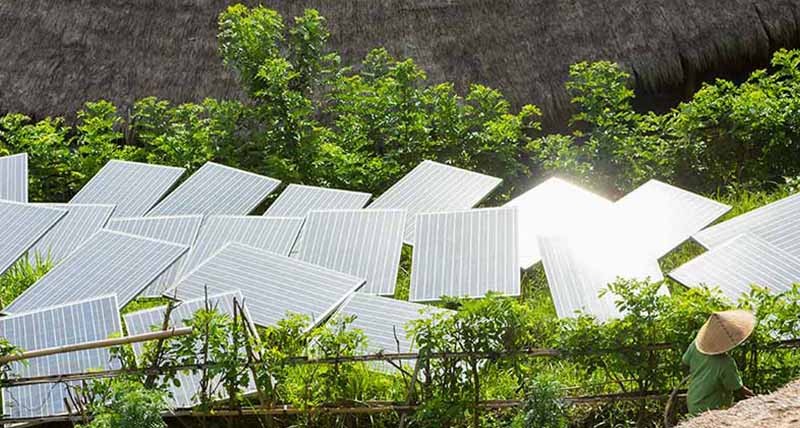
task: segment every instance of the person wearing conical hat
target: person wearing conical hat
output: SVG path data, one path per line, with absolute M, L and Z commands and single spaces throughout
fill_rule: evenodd
M 733 402 L 734 394 L 742 398 L 753 396 L 752 391 L 744 386 L 734 359 L 727 353 L 745 341 L 753 332 L 756 322 L 753 314 L 742 309 L 713 313 L 699 331 L 693 343 L 689 346 L 682 359 L 683 364 L 690 368 L 690 382 L 687 395 L 689 415 L 696 415 L 706 411 L 730 406 Z

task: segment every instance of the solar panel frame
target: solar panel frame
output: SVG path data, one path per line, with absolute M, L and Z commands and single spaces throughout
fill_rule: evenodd
M 4 231 L 3 239 L 0 239 L 0 275 L 12 266 L 43 236 L 66 214 L 65 210 L 50 208 L 31 204 L 8 201 L 0 201 L 0 230 Z
M 237 243 L 229 243 L 183 278 L 174 289 L 166 291 L 164 296 L 182 300 L 194 299 L 206 295 L 239 290 L 246 300 L 255 325 L 270 327 L 285 317 L 288 312 L 307 315 L 311 318 L 313 325 L 317 325 L 335 311 L 347 297 L 364 285 L 365 280 L 289 257 Z
M 178 373 L 179 386 L 172 385 L 168 387 L 172 396 L 170 400 L 170 408 L 192 408 L 199 404 L 199 400 L 196 396 L 200 388 L 202 376 L 192 371 Z M 134 335 L 142 334 L 162 328 L 167 306 L 158 307 L 130 313 L 124 316 L 125 323 L 129 334 Z M 238 302 L 251 326 L 251 331 L 255 331 L 255 326 L 249 320 L 251 319 L 240 292 L 236 291 L 208 296 L 209 307 L 216 309 L 219 313 L 226 314 L 233 318 L 234 310 L 234 301 Z M 191 319 L 194 313 L 205 309 L 206 298 L 196 299 L 178 303 L 171 312 L 169 327 L 185 327 L 184 321 Z M 139 343 L 133 345 L 136 357 L 141 360 L 145 344 Z M 223 400 L 228 398 L 227 391 L 222 387 L 214 399 Z M 251 378 L 249 386 L 243 393 L 250 394 L 257 390 Z M 216 383 L 221 380 L 217 378 L 212 382 Z
M 742 234 L 698 256 L 670 272 L 668 276 L 687 287 L 718 286 L 723 293 L 734 301 L 738 300 L 742 295 L 750 292 L 750 285 L 754 284 L 768 288 L 773 292 L 778 293 L 790 290 L 792 284 L 800 282 L 800 258 L 754 235 Z
M 191 248 L 195 242 L 204 219 L 203 215 L 183 215 L 177 216 L 142 217 L 117 218 L 110 220 L 106 229 L 158 240 L 180 244 Z M 175 284 L 188 254 L 188 252 L 183 255 L 146 288 L 141 295 L 148 297 L 156 297 Z
M 111 160 L 103 166 L 97 174 L 90 179 L 69 202 L 79 204 L 114 204 L 116 208 L 112 216 L 117 217 L 129 217 L 142 216 L 156 204 L 176 183 L 186 170 L 182 168 L 118 160 Z
M 186 246 L 103 229 L 97 233 L 37 281 L 2 310 L 11 314 L 85 299 L 94 296 L 115 293 L 121 305 L 126 305 L 182 255 L 187 250 Z
M 519 211 L 519 223 L 518 230 L 519 236 L 520 268 L 528 269 L 541 261 L 538 243 L 538 236 L 545 234 L 551 234 L 555 231 L 566 232 L 577 227 L 581 224 L 591 223 L 598 213 L 608 211 L 614 205 L 611 201 L 570 182 L 553 176 L 540 184 L 525 192 L 503 205 L 505 207 L 516 207 Z
M 750 234 L 760 238 L 800 258 L 800 192 L 742 214 L 730 219 L 707 228 L 693 235 L 694 240 L 707 249 L 713 249 L 742 234 Z
M 19 153 L 17 154 L 0 157 L 0 200 L 4 200 L 25 203 L 29 201 L 28 188 L 28 157 L 27 153 Z
M 160 202 L 148 212 L 147 216 L 186 215 L 198 214 L 209 215 L 247 215 L 262 203 L 280 184 L 279 180 L 211 162 L 207 162 Z
M 115 333 L 122 331 L 116 295 L 109 295 L 23 313 L 0 319 L 0 336 L 7 338 L 9 342 L 29 351 L 106 339 Z M 2 389 L 3 413 L 12 418 L 29 418 L 61 415 L 68 412 L 64 404 L 67 394 L 67 386 L 60 383 L 8 387 Z M 122 366 L 111 354 L 108 348 L 100 348 L 29 359 L 27 364 L 11 363 L 12 377 L 18 377 L 79 373 L 94 369 L 117 369 Z M 10 405 L 19 402 L 27 403 L 23 407 Z
M 372 209 L 408 209 L 408 215 L 405 233 L 405 242 L 413 245 L 414 241 L 416 214 L 461 210 L 472 208 L 482 201 L 501 184 L 502 179 L 450 166 L 432 161 L 426 160 L 421 163 L 373 201 L 368 207 Z
M 35 262 L 37 257 L 41 260 L 48 260 L 54 264 L 58 263 L 87 240 L 95 233 L 104 227 L 115 209 L 115 205 L 87 204 L 45 203 L 35 205 L 65 210 L 65 216 L 59 221 L 28 250 L 28 259 L 31 263 Z
M 198 233 L 195 243 L 187 255 L 178 275 L 178 279 L 183 277 L 221 249 L 228 243 L 237 242 L 253 247 L 288 256 L 291 252 L 305 220 L 302 218 L 286 217 L 236 216 L 207 216 L 204 221 Z
M 326 210 L 351 210 L 363 208 L 372 196 L 370 193 L 352 191 L 295 184 L 289 184 L 269 207 L 263 215 L 270 217 L 306 217 L 311 211 Z
M 359 292 L 382 295 L 394 295 L 403 243 L 403 236 L 406 218 L 406 210 L 327 210 L 325 211 L 313 211 L 308 215 L 303 228 L 305 238 L 303 248 L 297 257 L 304 261 L 366 279 L 366 284 Z
M 492 291 L 507 295 L 517 295 L 521 294 L 518 246 L 518 213 L 516 208 L 487 208 L 439 213 L 421 214 L 417 216 L 417 243 L 413 251 L 410 292 L 410 302 L 437 301 L 446 296 L 479 298 Z

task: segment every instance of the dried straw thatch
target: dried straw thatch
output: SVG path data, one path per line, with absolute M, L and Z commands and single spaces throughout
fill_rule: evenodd
M 569 103 L 563 88 L 569 64 L 583 60 L 609 59 L 621 63 L 634 74 L 638 88 L 647 91 L 682 91 L 685 84 L 709 72 L 737 70 L 764 63 L 774 48 L 800 46 L 800 0 L 434 0 L 269 0 L 264 3 L 290 16 L 307 7 L 317 7 L 329 20 L 334 48 L 341 52 L 346 61 L 356 61 L 374 46 L 386 46 L 393 55 L 415 57 L 435 80 L 452 80 L 462 89 L 470 82 L 484 83 L 503 90 L 515 104 L 538 103 L 552 117 L 568 110 Z M 24 111 L 38 116 L 71 113 L 86 100 L 108 98 L 126 107 L 136 98 L 153 95 L 177 101 L 198 100 L 206 96 L 231 97 L 240 95 L 233 78 L 225 71 L 215 51 L 216 16 L 230 0 L 2 0 L 0 10 L 0 111 Z

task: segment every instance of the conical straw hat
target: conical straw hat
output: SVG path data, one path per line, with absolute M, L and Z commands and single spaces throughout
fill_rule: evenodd
M 728 311 L 718 312 L 713 313 L 699 331 L 695 340 L 695 344 L 699 352 L 708 355 L 715 355 L 724 353 L 734 348 L 746 340 L 750 335 L 754 329 L 756 322 L 754 315 L 748 311 L 742 310 L 732 310 Z

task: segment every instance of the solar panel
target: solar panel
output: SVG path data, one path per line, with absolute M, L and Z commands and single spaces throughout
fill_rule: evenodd
M 5 200 L 19 202 L 28 202 L 28 161 L 27 152 L 8 156 L 0 157 L 0 200 Z
M 547 235 L 539 237 L 539 244 L 544 268 L 558 317 L 566 318 L 573 317 L 578 310 L 582 310 L 602 320 L 618 317 L 619 313 L 614 302 L 616 298 L 608 293 L 600 298 L 600 291 L 618 278 L 659 280 L 663 278 L 657 260 L 614 238 L 613 231 L 604 230 L 591 235 Z
M 116 293 L 120 304 L 124 306 L 132 300 L 186 251 L 186 246 L 102 229 L 41 278 L 3 310 L 8 313 L 17 313 L 112 293 Z
M 10 343 L 28 351 L 71 345 L 106 339 L 121 331 L 118 307 L 116 297 L 112 295 L 30 312 L 0 319 L 0 337 L 6 338 Z M 3 414 L 11 418 L 29 418 L 60 415 L 68 412 L 64 401 L 69 397 L 67 384 L 59 383 L 7 387 L 2 390 Z M 118 360 L 113 360 L 107 347 L 29 359 L 26 363 L 11 363 L 9 377 L 26 377 L 80 373 L 95 369 L 116 369 L 120 367 Z
M 541 261 L 538 243 L 538 236 L 545 234 L 566 233 L 579 225 L 589 223 L 601 213 L 609 209 L 613 205 L 610 201 L 602 197 L 569 182 L 556 178 L 551 178 L 513 199 L 503 206 L 517 208 L 519 213 L 518 237 L 520 254 L 519 263 L 522 269 L 527 269 Z
M 406 228 L 404 236 L 407 243 L 413 244 L 415 240 L 415 214 L 468 209 L 478 204 L 501 183 L 501 179 L 426 160 L 420 164 L 369 205 L 370 209 L 406 209 L 408 213 Z
M 180 168 L 116 160 L 111 160 L 69 201 L 78 204 L 112 204 L 117 206 L 112 216 L 119 217 L 130 217 L 143 215 L 159 201 L 179 179 L 185 170 Z
M 200 215 L 188 215 L 186 216 L 142 217 L 112 219 L 106 227 L 107 229 L 153 239 L 176 243 L 190 248 L 194 243 L 204 218 Z M 142 294 L 146 296 L 160 296 L 163 291 L 175 284 L 187 254 L 184 254 L 145 289 Z
M 774 245 L 753 235 L 743 234 L 728 241 L 693 259 L 671 272 L 669 276 L 680 283 L 690 287 L 709 286 L 717 286 L 729 297 L 735 301 L 743 294 L 749 293 L 752 284 L 769 288 L 774 292 L 781 292 L 789 290 L 792 284 L 800 282 L 800 259 Z
M 520 276 L 517 237 L 517 208 L 488 208 L 444 213 L 421 214 L 417 216 L 416 244 L 413 253 L 410 291 L 411 301 L 427 301 L 438 300 L 443 296 L 481 297 L 491 290 L 508 295 L 518 295 L 520 291 Z
M 371 353 L 381 352 L 390 353 L 400 352 L 401 353 L 412 352 L 416 350 L 412 334 L 408 332 L 407 328 L 411 321 L 425 318 L 434 313 L 451 313 L 452 311 L 379 296 L 373 296 L 361 293 L 354 293 L 350 300 L 344 304 L 338 314 L 356 316 L 349 328 L 361 330 L 368 340 L 367 350 Z
M 65 215 L 67 211 L 30 204 L 5 201 L 0 201 L 0 230 L 4 231 L 0 242 L 0 275 L 8 269 L 39 239 L 43 236 Z
M 294 184 L 290 184 L 277 198 L 270 206 L 263 216 L 278 217 L 304 217 L 314 210 L 342 210 L 363 208 L 370 199 L 371 194 L 366 193 L 318 187 Z
M 217 252 L 228 243 L 237 242 L 253 247 L 279 254 L 288 256 L 299 232 L 303 226 L 304 218 L 270 218 L 255 216 L 210 216 L 204 221 L 194 245 L 187 255 L 179 276 L 181 278 Z
M 632 245 L 656 258 L 664 256 L 698 231 L 710 224 L 730 209 L 728 206 L 704 197 L 655 180 L 650 180 L 615 203 L 611 214 L 618 227 L 620 234 L 619 239 L 628 239 Z
M 176 189 L 150 211 L 147 216 L 199 214 L 210 215 L 220 214 L 233 215 L 246 215 L 255 209 L 280 184 L 278 180 L 214 163 L 208 162 L 201 167 Z
M 199 395 L 202 377 L 200 373 L 191 371 L 177 373 L 180 386 L 170 385 L 169 390 L 171 397 L 170 408 L 189 408 L 200 404 Z M 136 335 L 162 329 L 167 306 L 155 308 L 131 313 L 124 316 L 125 324 L 130 335 Z M 190 320 L 197 311 L 206 310 L 206 298 L 201 298 L 180 303 L 172 309 L 169 327 L 185 327 L 185 320 Z M 237 292 L 208 296 L 208 307 L 233 318 L 234 314 L 234 298 L 239 305 L 243 303 L 241 294 Z M 216 391 L 215 398 L 221 400 L 228 398 L 227 390 L 219 387 L 221 379 L 217 377 L 211 383 L 211 390 Z M 134 344 L 134 350 L 138 358 L 144 351 L 144 344 Z M 251 382 L 251 386 L 244 392 L 251 392 L 255 390 L 255 385 Z M 244 311 L 245 315 L 249 320 L 249 315 L 245 306 Z
M 366 279 L 366 285 L 360 291 L 371 294 L 390 295 L 394 294 L 403 242 L 403 236 L 406 214 L 405 210 L 340 210 L 336 211 L 311 211 L 303 228 L 305 240 L 299 258 L 308 262 Z
M 112 205 L 74 204 L 47 203 L 36 205 L 66 210 L 66 215 L 47 232 L 29 251 L 29 261 L 33 262 L 38 255 L 42 260 L 48 259 L 54 264 L 58 263 L 92 236 L 96 232 L 102 229 L 116 208 Z
M 261 326 L 273 325 L 290 313 L 309 315 L 316 324 L 323 321 L 351 294 L 364 284 L 365 280 L 299 260 L 237 243 L 230 243 L 178 282 L 176 296 L 179 301 L 203 297 L 207 290 L 209 295 L 239 289 L 245 298 L 254 323 Z M 170 290 L 166 294 L 172 296 L 174 291 Z
M 708 249 L 712 249 L 741 234 L 747 233 L 758 237 L 788 252 L 796 257 L 800 257 L 800 193 L 798 193 L 743 214 L 708 228 L 695 234 L 693 238 Z

